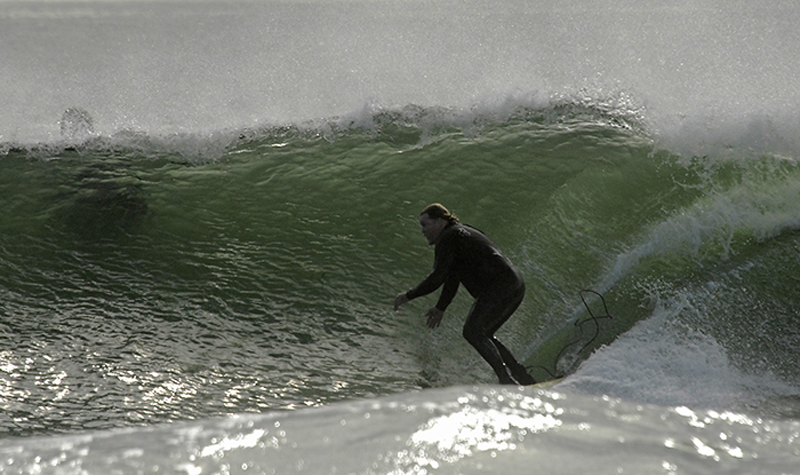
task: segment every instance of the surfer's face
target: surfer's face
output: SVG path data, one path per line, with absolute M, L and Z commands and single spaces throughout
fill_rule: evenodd
M 440 218 L 432 218 L 427 214 L 422 214 L 419 220 L 421 227 L 421 231 L 427 240 L 429 245 L 432 245 L 436 243 L 442 231 L 448 224 L 447 220 Z

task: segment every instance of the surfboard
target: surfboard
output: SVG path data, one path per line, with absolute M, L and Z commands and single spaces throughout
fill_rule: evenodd
M 541 382 L 526 386 L 526 387 L 530 387 L 542 389 L 550 389 L 559 383 L 564 380 L 563 376 L 562 378 L 558 378 L 546 381 Z

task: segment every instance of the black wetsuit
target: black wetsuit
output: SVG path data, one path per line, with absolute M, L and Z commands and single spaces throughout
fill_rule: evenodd
M 454 298 L 461 283 L 476 300 L 467 317 L 463 330 L 463 336 L 493 368 L 501 383 L 512 383 L 531 384 L 535 382 L 522 365 L 518 362 L 507 348 L 494 337 L 494 333 L 506 322 L 523 300 L 525 291 L 524 281 L 518 269 L 505 257 L 491 240 L 478 230 L 463 224 L 453 224 L 445 228 L 441 233 L 436 244 L 434 269 L 421 283 L 406 293 L 406 297 L 410 300 L 429 294 L 444 285 L 436 307 L 443 312 Z

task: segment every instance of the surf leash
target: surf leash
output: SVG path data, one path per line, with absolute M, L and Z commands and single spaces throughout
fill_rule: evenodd
M 580 333 L 577 339 L 567 344 L 560 350 L 555 359 L 552 372 L 546 367 L 539 365 L 526 368 L 529 372 L 533 369 L 540 369 L 549 374 L 551 378 L 556 379 L 563 377 L 567 375 L 556 375 L 558 362 L 561 358 L 566 350 L 584 340 L 584 334 L 583 325 L 591 321 L 594 323 L 594 335 L 576 352 L 579 354 L 592 344 L 599 335 L 600 327 L 599 319 L 613 319 L 608 310 L 606 302 L 602 294 L 596 291 L 589 289 L 582 289 L 579 293 L 582 302 L 590 316 L 583 320 L 579 319 L 575 321 L 574 326 L 578 327 Z M 602 304 L 604 313 L 603 315 L 595 315 L 591 308 L 586 300 L 585 293 L 590 293 L 596 295 L 600 300 Z

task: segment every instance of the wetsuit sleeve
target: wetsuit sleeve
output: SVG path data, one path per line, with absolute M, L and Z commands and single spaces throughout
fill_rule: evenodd
M 459 281 L 458 277 L 454 275 L 450 275 L 445 281 L 443 289 L 439 299 L 435 307 L 444 312 L 452 301 L 456 294 L 459 286 Z
M 452 241 L 447 240 L 436 245 L 434 269 L 421 283 L 407 292 L 406 297 L 410 300 L 432 293 L 445 283 L 448 278 L 454 260 L 455 254 Z M 456 275 L 454 288 L 450 290 L 451 294 L 448 300 L 452 300 L 458 285 L 458 280 Z M 443 291 L 443 297 L 447 293 Z

